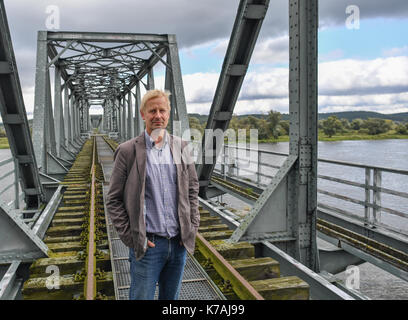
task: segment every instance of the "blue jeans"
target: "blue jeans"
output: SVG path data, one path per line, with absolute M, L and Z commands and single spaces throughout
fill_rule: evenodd
M 129 295 L 129 300 L 153 300 L 156 288 L 156 282 L 159 286 L 159 300 L 177 300 L 179 295 L 186 258 L 186 250 L 184 246 L 180 244 L 180 236 L 169 240 L 161 237 L 154 236 L 149 238 L 156 246 L 152 248 L 148 247 L 146 252 L 142 259 L 137 261 L 133 249 L 129 250 L 130 271 L 131 281 Z

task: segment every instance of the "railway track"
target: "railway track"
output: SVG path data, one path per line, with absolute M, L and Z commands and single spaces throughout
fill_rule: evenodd
M 23 286 L 23 299 L 114 299 L 114 289 L 106 230 L 102 192 L 103 173 L 98 163 L 95 137 L 86 142 L 62 184 L 66 186 L 62 201 L 46 233 L 44 240 L 50 250 L 49 258 L 37 259 L 30 267 L 30 276 Z M 309 285 L 296 276 L 281 276 L 278 262 L 269 257 L 256 257 L 254 245 L 247 242 L 230 244 L 225 241 L 233 232 L 217 216 L 210 216 L 210 212 L 199 207 L 201 219 L 194 256 L 227 299 L 279 299 L 283 300 L 290 299 L 304 300 L 309 299 Z M 104 137 L 105 141 L 114 152 L 118 144 L 113 140 Z
M 107 238 L 102 189 L 103 179 L 103 174 L 98 162 L 95 137 L 85 142 L 72 167 L 67 174 L 62 183 L 66 188 L 61 202 L 45 235 L 44 241 L 50 250 L 49 257 L 36 260 L 31 266 L 29 279 L 24 283 L 22 294 L 24 299 L 46 300 L 61 299 L 65 300 L 76 299 L 114 299 L 114 292 L 109 251 Z

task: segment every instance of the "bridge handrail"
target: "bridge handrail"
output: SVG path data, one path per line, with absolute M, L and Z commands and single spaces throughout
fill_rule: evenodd
M 397 210 L 385 207 L 381 205 L 381 193 L 384 193 L 408 199 L 408 193 L 387 188 L 381 187 L 382 177 L 382 172 L 404 175 L 408 176 L 408 170 L 368 165 L 364 164 L 343 161 L 318 158 L 319 162 L 327 163 L 336 165 L 360 168 L 365 170 L 365 182 L 361 183 L 347 180 L 326 175 L 318 175 L 318 178 L 338 183 L 360 188 L 365 189 L 365 197 L 364 201 L 321 189 L 317 189 L 318 193 L 334 198 L 364 206 L 364 223 L 372 225 L 380 225 L 385 226 L 379 220 L 380 213 L 384 212 L 407 219 L 408 214 Z M 222 157 L 221 170 L 224 175 L 226 174 L 225 165 L 229 165 L 231 158 L 235 160 L 235 169 L 241 171 L 257 175 L 257 186 L 261 185 L 259 177 L 272 178 L 273 176 L 266 174 L 260 172 L 260 167 L 263 166 L 278 169 L 279 166 L 268 163 L 262 162 L 260 155 L 265 154 L 287 157 L 288 153 L 277 152 L 260 149 L 256 149 L 235 145 L 230 145 L 224 144 Z M 232 155 L 225 149 L 244 150 L 248 152 L 258 152 L 258 157 L 257 161 L 251 161 L 249 157 L 245 159 L 239 157 L 238 154 Z M 246 164 L 250 163 L 259 165 L 257 171 L 250 170 L 239 166 L 240 160 L 244 160 Z M 342 209 L 338 208 L 337 212 L 355 217 L 361 219 L 361 217 L 355 214 Z M 334 208 L 319 202 L 319 206 Z M 373 172 L 373 182 L 370 181 L 371 171 Z M 370 194 L 371 189 L 373 195 L 372 200 Z
M 382 167 L 380 166 L 368 165 L 359 163 L 349 162 L 338 160 L 334 160 L 322 158 L 318 158 L 318 161 L 323 162 L 342 165 L 354 167 L 374 169 L 380 170 L 386 172 L 399 174 L 408 175 L 408 170 L 399 169 L 395 168 Z M 241 147 L 234 145 L 228 146 L 230 145 L 224 145 L 224 148 L 231 148 L 238 149 L 255 152 L 258 152 L 266 154 L 281 156 L 286 156 L 286 158 L 289 154 L 288 153 L 278 152 L 271 151 L 262 149 L 253 149 L 246 147 Z M 267 164 L 263 163 L 261 164 L 265 165 Z
M 11 157 L 0 161 L 0 168 L 10 163 L 10 162 L 14 162 L 14 169 L 11 170 L 3 174 L 0 178 L 0 184 L 3 188 L 1 189 L 0 194 L 1 195 L 14 186 L 15 194 L 15 198 L 11 201 L 7 203 L 7 204 L 10 208 L 13 204 L 15 209 L 19 209 L 19 205 L 22 198 L 23 197 L 21 197 L 23 193 L 19 193 L 19 178 L 18 165 L 16 165 L 16 160 Z M 14 173 L 14 182 L 4 186 L 2 182 L 2 180 L 6 178 Z

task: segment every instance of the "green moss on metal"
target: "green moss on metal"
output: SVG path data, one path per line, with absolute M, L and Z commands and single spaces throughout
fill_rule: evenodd
M 303 281 L 299 278 L 294 276 L 289 277 L 285 277 L 269 279 L 265 280 L 251 281 L 251 285 L 263 296 L 267 299 L 278 300 L 309 300 L 309 285 Z

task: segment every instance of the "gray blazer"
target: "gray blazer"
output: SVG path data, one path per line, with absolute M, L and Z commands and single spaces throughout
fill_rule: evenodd
M 107 211 L 120 238 L 125 245 L 134 249 L 136 258 L 141 260 L 147 249 L 146 224 L 143 212 L 145 195 L 146 167 L 146 151 L 144 131 L 141 135 L 119 145 L 114 154 L 114 165 L 110 181 L 106 202 Z M 187 143 L 177 136 L 169 135 L 170 147 L 177 170 L 178 210 L 181 238 L 184 246 L 190 253 L 194 252 L 196 234 L 198 230 L 200 218 L 198 208 L 198 197 L 199 185 L 195 166 L 186 148 Z

